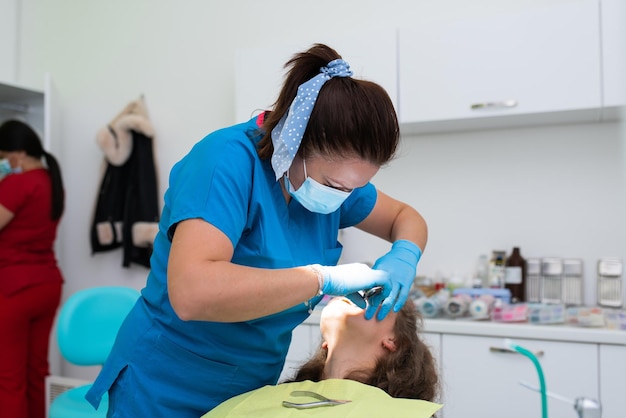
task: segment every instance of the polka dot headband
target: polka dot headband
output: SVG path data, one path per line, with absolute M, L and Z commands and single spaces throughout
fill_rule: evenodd
M 280 120 L 271 133 L 274 149 L 271 161 L 277 180 L 288 170 L 299 148 L 301 141 L 320 90 L 326 81 L 334 77 L 349 77 L 353 74 L 348 63 L 341 59 L 336 59 L 321 68 L 319 74 L 298 87 L 297 94 L 290 106 L 289 110 Z

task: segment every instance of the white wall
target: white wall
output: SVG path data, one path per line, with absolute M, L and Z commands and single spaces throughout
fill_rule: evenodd
M 155 143 L 162 193 L 166 186 L 169 169 L 206 133 L 234 122 L 234 53 L 239 48 L 294 40 L 313 42 L 331 32 L 336 35 L 386 25 L 408 25 L 439 16 L 468 15 L 543 3 L 547 0 L 519 0 L 515 2 L 448 0 L 434 2 L 424 0 L 350 1 L 320 0 L 314 3 L 287 1 L 147 0 L 92 2 L 65 0 L 21 0 L 17 82 L 40 89 L 44 72 L 52 73 L 62 107 L 62 149 L 59 154 L 67 187 L 67 210 L 60 233 L 61 263 L 66 279 L 65 297 L 81 288 L 104 284 L 119 284 L 142 288 L 148 271 L 141 266 L 122 270 L 120 252 L 90 256 L 88 227 L 99 181 L 102 155 L 95 143 L 95 134 L 129 101 L 144 93 L 157 133 Z M 624 214 L 624 148 L 617 124 L 595 124 L 434 135 L 404 139 L 401 157 L 377 176 L 375 181 L 390 194 L 414 204 L 426 217 L 430 226 L 430 243 L 420 267 L 420 273 L 468 272 L 478 254 L 519 245 L 525 257 L 546 255 L 584 257 L 589 272 L 597 257 L 607 255 L 626 257 Z M 387 247 L 374 242 L 363 248 L 355 246 L 345 253 L 347 258 L 372 260 Z M 62 374 L 81 377 L 84 372 L 63 364 Z M 346 235 L 348 243 L 356 241 L 351 233 Z M 578 0 L 549 0 L 559 3 Z
M 374 180 L 378 187 L 395 197 L 405 199 L 420 211 L 429 223 L 429 244 L 418 269 L 420 275 L 449 277 L 453 275 L 467 276 L 472 273 L 478 256 L 499 249 L 510 252 L 513 246 L 519 246 L 524 257 L 559 257 L 584 259 L 586 275 L 585 299 L 588 304 L 595 303 L 595 264 L 601 256 L 626 257 L 626 194 L 624 142 L 620 124 L 603 123 L 487 131 L 403 138 L 403 150 L 390 167 L 381 171 Z M 346 233 L 344 261 L 374 261 L 388 245 L 355 230 Z M 367 243 L 372 246 L 365 252 L 351 243 Z
M 0 54 L 2 58 L 0 61 L 0 80 L 11 83 L 15 82 L 17 70 L 16 64 L 17 52 L 19 41 L 17 37 L 17 25 L 18 17 L 17 0 L 0 0 Z

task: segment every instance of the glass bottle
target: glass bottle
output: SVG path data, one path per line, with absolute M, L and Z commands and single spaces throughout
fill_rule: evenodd
M 506 260 L 505 281 L 505 288 L 509 289 L 511 293 L 511 303 L 517 303 L 524 302 L 526 298 L 525 293 L 526 269 L 526 261 L 521 255 L 519 247 L 514 247 L 511 254 Z
M 477 262 L 475 274 L 476 284 L 474 287 L 480 287 L 489 288 L 489 262 L 487 254 L 481 254 Z

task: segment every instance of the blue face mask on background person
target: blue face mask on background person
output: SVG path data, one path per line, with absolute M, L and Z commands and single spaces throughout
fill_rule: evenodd
M 4 159 L 0 159 L 0 179 L 4 178 L 7 175 L 13 173 L 13 170 L 8 159 L 6 158 L 2 158 Z
M 285 177 L 285 186 L 288 193 L 309 211 L 322 214 L 328 214 L 336 211 L 349 196 L 351 192 L 342 191 L 319 183 L 306 175 L 306 164 L 303 159 L 305 180 L 297 191 L 289 180 L 288 173 Z

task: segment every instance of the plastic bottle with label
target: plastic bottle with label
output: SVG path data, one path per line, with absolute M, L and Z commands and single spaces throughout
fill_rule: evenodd
M 511 303 L 517 303 L 523 302 L 526 300 L 525 293 L 526 271 L 526 261 L 521 255 L 519 247 L 514 247 L 511 254 L 506 260 L 505 279 L 505 288 L 509 289 L 511 293 Z
M 504 288 L 505 283 L 506 263 L 506 251 L 493 250 L 492 253 L 492 257 L 489 264 L 489 288 Z

